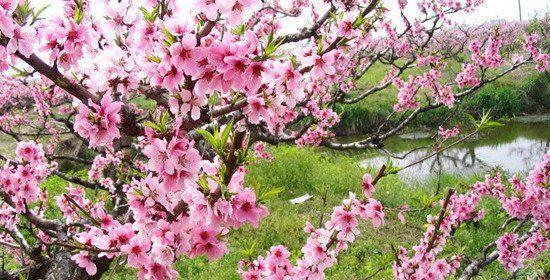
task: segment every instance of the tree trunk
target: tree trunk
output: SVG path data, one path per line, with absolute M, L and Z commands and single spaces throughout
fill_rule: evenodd
M 97 273 L 92 276 L 88 275 L 86 271 L 78 266 L 71 258 L 72 254 L 68 250 L 63 250 L 56 253 L 52 261 L 52 265 L 46 275 L 44 279 L 49 280 L 58 280 L 62 279 L 73 280 L 99 280 L 104 273 L 108 270 L 111 260 L 105 257 L 101 258 L 94 258 L 94 262 L 97 267 Z
M 19 280 L 21 274 L 24 278 L 22 279 L 35 280 L 41 279 L 48 280 L 99 280 L 108 269 L 112 260 L 105 257 L 93 259 L 97 267 L 97 273 L 92 276 L 88 275 L 85 270 L 79 267 L 71 258 L 72 255 L 70 251 L 64 249 L 55 253 L 51 259 L 33 263 L 28 265 L 21 270 L 14 272 L 0 271 L 0 280 Z

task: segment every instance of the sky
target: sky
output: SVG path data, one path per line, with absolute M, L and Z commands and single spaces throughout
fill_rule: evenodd
M 461 23 L 472 24 L 479 24 L 490 20 L 503 19 L 510 21 L 519 20 L 518 1 L 519 0 L 485 0 L 485 3 L 472 14 L 455 20 L 461 20 Z M 523 20 L 529 19 L 538 15 L 539 17 L 545 13 L 550 13 L 550 0 L 521 0 Z M 46 13 L 51 15 L 61 12 L 61 0 L 51 0 L 47 2 L 51 5 Z M 386 5 L 396 7 L 397 0 L 383 0 Z M 411 6 L 419 1 L 409 0 L 409 5 Z M 34 0 L 33 2 L 37 4 L 46 2 L 46 1 L 38 1 Z M 286 2 L 290 2 L 290 0 L 279 0 L 283 3 Z M 188 0 L 177 0 L 180 1 L 190 1 Z
M 468 16 L 468 20 L 474 23 L 482 23 L 488 20 L 503 19 L 510 21 L 519 20 L 518 0 L 486 0 L 486 3 L 481 7 L 472 15 Z M 550 0 L 520 0 L 521 2 L 523 19 L 530 19 L 536 16 L 540 17 L 546 13 L 550 12 Z

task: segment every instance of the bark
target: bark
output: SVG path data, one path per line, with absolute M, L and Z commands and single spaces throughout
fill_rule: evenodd
M 112 260 L 104 257 L 102 258 L 95 258 L 94 261 L 97 267 L 97 273 L 92 276 L 88 275 L 85 270 L 79 267 L 71 258 L 72 254 L 70 251 L 63 249 L 54 254 L 51 259 L 45 259 L 41 262 L 36 262 L 29 264 L 21 270 L 13 271 L 0 270 L 0 280 L 17 280 L 21 279 L 36 280 L 62 280 L 99 280 L 108 269 Z M 21 275 L 24 278 L 20 278 Z
M 52 267 L 47 273 L 44 279 L 49 280 L 67 279 L 68 280 L 95 280 L 95 279 L 99 280 L 104 273 L 108 270 L 111 260 L 105 258 L 101 258 L 94 260 L 97 267 L 97 273 L 92 276 L 88 275 L 85 270 L 77 266 L 75 262 L 71 258 L 72 254 L 66 250 L 62 250 L 55 255 L 52 262 Z

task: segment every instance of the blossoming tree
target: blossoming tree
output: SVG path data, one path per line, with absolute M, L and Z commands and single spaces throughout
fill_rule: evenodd
M 322 145 L 336 149 L 381 147 L 386 138 L 399 132 L 418 115 L 441 106 L 451 107 L 459 100 L 516 69 L 533 63 L 540 72 L 550 67 L 548 51 L 540 47 L 538 34 L 527 34 L 516 54 L 508 56 L 499 51 L 505 41 L 497 29 L 471 38 L 466 31 L 452 26 L 451 14 L 468 13 L 483 2 L 479 0 L 395 1 L 401 21 L 393 22 L 389 11 L 379 0 L 291 1 L 284 3 L 274 0 L 199 0 L 193 1 L 63 0 L 60 13 L 43 19 L 42 1 L 0 0 L 0 101 L 0 131 L 18 142 L 15 155 L 2 155 L 3 166 L 0 172 L 0 243 L 21 265 L 20 269 L 1 272 L 1 278 L 16 279 L 22 274 L 29 279 L 99 279 L 115 260 L 125 260 L 125 265 L 137 269 L 139 279 L 175 279 L 178 275 L 171 265 L 179 258 L 206 256 L 211 260 L 220 258 L 227 252 L 228 233 L 246 224 L 256 228 L 269 210 L 259 202 L 263 196 L 243 184 L 249 152 L 257 144 L 255 154 L 267 158 L 261 143 L 295 143 L 299 145 Z M 389 173 L 383 167 L 375 178 L 367 174 L 364 179 L 364 199 L 352 196 L 335 209 L 330 221 L 320 230 L 308 224 L 305 231 L 310 234 L 300 262 L 291 265 L 287 249 L 273 246 L 267 257 L 254 263 L 241 263 L 240 272 L 248 279 L 289 277 L 299 279 L 322 278 L 324 269 L 335 264 L 335 255 L 356 239 L 358 218 L 371 220 L 374 226 L 383 225 L 383 206 L 371 195 L 378 180 Z M 393 85 L 399 89 L 395 110 L 377 132 L 357 142 L 343 144 L 331 141 L 330 127 L 339 121 L 334 105 L 357 103 Z M 469 209 L 454 210 L 448 215 L 445 208 L 459 209 L 462 197 L 451 193 L 443 203 L 442 213 L 412 259 L 403 248 L 395 265 L 396 278 L 412 279 L 436 266 L 441 278 L 456 270 L 458 259 L 443 263 L 434 260 L 450 227 L 474 216 Z M 548 242 L 543 233 L 524 238 L 511 233 L 498 240 L 499 260 L 511 269 L 521 266 L 521 258 L 531 257 L 541 249 L 522 245 Z M 536 187 L 539 199 L 548 199 L 548 159 L 525 186 L 515 180 L 512 185 L 522 193 Z M 355 92 L 356 82 L 376 64 L 385 64 L 390 69 L 379 83 Z M 525 209 L 511 212 L 514 217 L 534 219 L 539 228 L 547 229 L 548 203 L 539 210 Z M 449 59 L 464 54 L 469 58 L 458 75 L 444 78 L 442 70 Z M 508 211 L 515 200 L 485 188 L 499 182 L 497 178 L 475 188 L 468 198 L 489 194 L 501 198 Z M 56 196 L 40 184 L 54 174 L 70 183 Z M 57 148 L 70 137 L 79 139 L 87 151 L 66 155 Z M 86 167 L 87 177 L 64 173 L 57 163 L 63 161 Z M 285 31 L 286 22 L 310 23 L 294 33 Z M 460 43 L 445 44 L 446 33 L 453 31 L 465 35 L 453 37 Z M 444 138 L 458 134 L 458 130 L 440 128 Z M 419 69 L 421 74 L 403 77 L 411 67 Z M 471 268 L 472 276 L 482 265 Z

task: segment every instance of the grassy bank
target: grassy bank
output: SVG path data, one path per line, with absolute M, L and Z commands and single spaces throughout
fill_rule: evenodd
M 479 116 L 490 109 L 493 116 L 499 118 L 506 118 L 521 115 L 550 112 L 550 76 L 547 72 L 539 73 L 524 67 L 513 72 L 492 83 L 483 87 L 475 94 L 467 97 L 457 103 L 456 108 L 451 109 L 444 107 L 420 114 L 412 123 L 413 127 L 425 126 L 430 127 L 438 126 L 451 116 L 457 121 L 465 117 L 465 113 Z M 384 121 L 387 115 L 393 111 L 392 105 L 396 103 L 397 88 L 390 86 L 389 87 L 355 104 L 336 107 L 341 115 L 341 122 L 332 129 L 339 135 L 350 135 L 370 133 Z M 386 68 L 381 66 L 373 66 L 372 70 L 359 81 L 359 92 L 376 84 L 384 75 Z M 446 68 L 446 74 L 455 73 L 461 69 L 457 63 Z M 418 69 L 412 69 L 403 76 L 416 75 L 420 73 Z
M 324 153 L 314 149 L 301 149 L 283 146 L 271 149 L 275 160 L 271 162 L 261 161 L 251 165 L 245 183 L 256 188 L 283 188 L 284 191 L 267 202 L 270 213 L 257 230 L 247 226 L 230 234 L 229 239 L 230 253 L 220 260 L 210 263 L 204 258 L 180 260 L 176 265 L 182 279 L 239 279 L 236 270 L 238 261 L 244 258 L 257 257 L 274 245 L 283 244 L 289 248 L 295 261 L 301 254 L 300 250 L 307 238 L 302 229 L 308 219 L 317 226 L 323 214 L 325 222 L 333 206 L 337 205 L 351 192 L 360 192 L 361 175 L 366 171 L 374 173 L 374 170 L 363 170 L 357 166 L 356 160 L 347 156 Z M 410 247 L 416 244 L 424 231 L 425 218 L 428 213 L 436 213 L 438 209 L 429 209 L 406 214 L 407 224 L 402 224 L 398 220 L 395 212 L 388 211 L 385 225 L 377 230 L 368 225 L 362 224 L 362 234 L 350 249 L 339 255 L 339 264 L 328 271 L 328 279 L 364 279 L 376 273 L 371 279 L 392 279 L 391 264 L 393 260 L 392 245 Z M 497 230 L 506 217 L 498 209 L 496 201 L 489 200 L 482 203 L 487 210 L 489 219 L 485 219 L 477 225 L 465 224 L 450 241 L 444 255 L 463 253 L 468 256 L 475 256 L 488 243 L 501 233 Z M 394 176 L 381 179 L 375 195 L 387 208 L 394 208 L 407 203 L 412 209 L 421 208 L 433 201 L 434 180 L 421 185 L 409 186 Z M 442 182 L 443 186 L 448 186 L 464 191 L 466 187 L 479 178 L 479 175 L 467 178 L 444 175 Z M 494 262 L 482 275 L 481 279 L 496 279 L 507 274 Z M 105 279 L 133 279 L 133 274 L 128 269 L 118 269 Z M 312 194 L 314 198 L 302 204 L 292 205 L 287 200 L 307 193 Z M 526 273 L 532 273 L 550 265 L 550 261 L 540 262 L 529 263 Z M 326 192 L 326 200 L 321 199 Z

